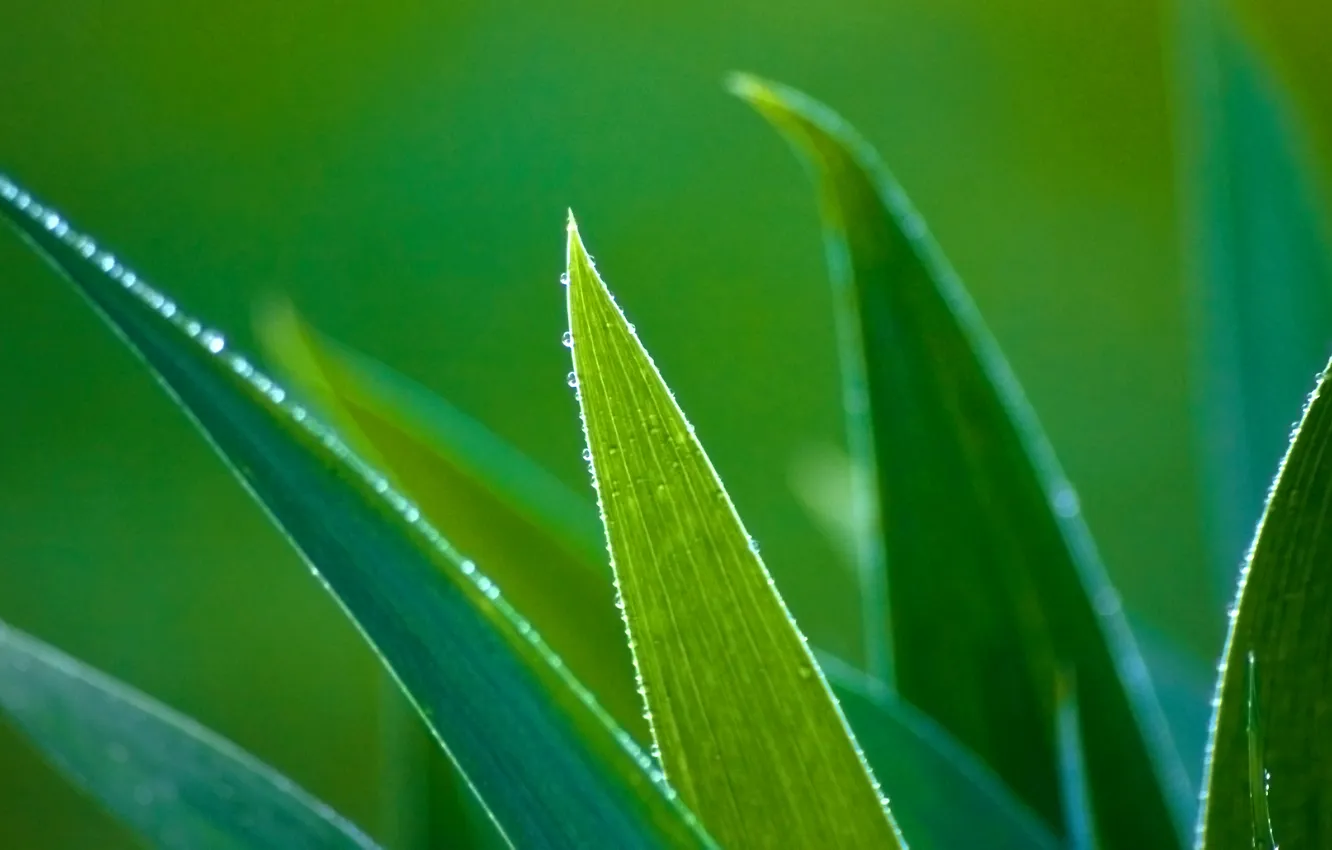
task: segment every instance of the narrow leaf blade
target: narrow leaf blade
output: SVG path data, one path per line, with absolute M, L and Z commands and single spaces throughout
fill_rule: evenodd
M 393 671 L 434 732 L 513 842 L 525 847 L 706 847 L 710 842 L 627 735 L 618 730 L 525 621 L 500 596 L 498 587 L 457 551 L 378 473 L 353 454 L 341 440 L 227 343 L 26 192 L 0 176 L 0 213 L 92 306 L 153 371 L 326 584 Z
M 1284 847 L 1324 847 L 1332 843 L 1332 742 L 1327 735 L 1332 688 L 1328 662 L 1332 649 L 1332 490 L 1332 399 L 1326 370 L 1318 383 L 1279 472 L 1241 580 L 1217 692 L 1217 708 L 1210 739 L 1203 808 L 1198 826 L 1203 850 L 1247 850 L 1273 833 Z
M 569 227 L 568 302 L 579 396 L 612 558 L 663 767 L 683 797 L 722 844 L 730 848 L 773 846 L 900 846 L 900 839 L 827 685 L 771 581 L 715 471 L 667 387 L 590 262 L 571 217 Z
M 1228 596 L 1262 510 L 1272 474 L 1288 445 L 1290 430 L 1313 377 L 1332 351 L 1332 243 L 1304 130 L 1275 76 L 1233 18 L 1232 4 L 1203 0 L 1179 0 L 1180 143 L 1185 242 L 1196 332 L 1195 366 L 1209 536 L 1222 595 Z
M 868 412 L 851 420 L 853 443 L 868 454 L 854 459 L 872 471 L 888 575 L 894 682 L 902 696 L 933 717 L 990 765 L 1048 824 L 1062 825 L 1052 693 L 1058 668 L 1078 669 L 1094 805 L 1109 850 L 1181 847 L 1193 807 L 1187 782 L 1118 603 L 1078 513 L 1077 502 L 1016 383 L 966 294 L 899 187 L 870 147 L 826 107 L 793 90 L 741 75 L 732 87 L 793 143 L 819 182 L 843 346 L 848 410 Z
M 915 850 L 969 850 L 982 844 L 994 850 L 1055 850 L 1059 843 L 1038 819 L 1011 796 L 1001 782 L 931 721 L 893 699 L 884 686 L 836 658 L 820 654 L 817 659 L 882 786 Z M 576 539 L 577 552 L 605 546 L 594 507 L 581 496 L 550 482 L 550 475 L 509 445 L 497 450 L 498 437 L 490 433 L 479 439 L 472 428 L 456 428 L 460 412 L 384 365 L 315 334 L 306 333 L 299 352 L 290 351 L 281 359 L 290 365 L 311 355 L 331 365 L 328 372 L 337 373 L 337 403 L 374 412 L 376 427 L 363 431 L 380 456 L 398 459 L 388 463 L 400 481 L 429 476 L 435 464 L 452 464 L 465 455 L 508 459 L 501 469 L 479 470 L 478 475 L 497 475 L 504 485 L 491 484 L 509 495 L 503 504 L 523 516 L 539 516 L 553 551 Z M 599 572 L 608 585 L 612 577 L 603 555 L 577 567 L 566 561 L 536 557 L 524 566 L 552 564 L 551 582 L 567 582 L 566 569 Z M 623 628 L 618 611 L 576 605 Z M 411 492 L 429 492 L 448 483 L 422 480 Z M 637 697 L 631 670 L 617 687 Z M 559 513 L 539 509 L 547 500 L 566 507 Z M 398 453 L 393 444 L 417 445 L 413 451 Z M 598 630 L 580 614 L 579 619 L 591 634 Z M 417 452 L 436 455 L 435 461 L 423 462 Z M 415 469 L 401 469 L 395 464 L 410 461 Z M 428 500 L 418 502 L 429 515 Z M 603 653 L 619 649 L 601 645 Z M 273 347 L 287 348 L 290 339 Z
M 204 847 L 240 850 L 377 850 L 377 845 L 357 828 L 265 764 L 191 720 L 10 625 L 0 621 L 0 710 L 68 777 L 119 819 L 161 847 Z

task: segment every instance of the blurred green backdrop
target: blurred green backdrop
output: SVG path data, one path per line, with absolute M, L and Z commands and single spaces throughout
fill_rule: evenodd
M 58 2 L 9 7 L 0 30 L 0 165 L 249 349 L 256 299 L 283 292 L 319 327 L 442 393 L 589 494 L 562 330 L 563 210 L 572 205 L 605 274 L 694 421 L 804 628 L 832 651 L 853 652 L 843 624 L 854 582 L 789 490 L 790 464 L 804 451 L 842 441 L 836 361 L 817 212 L 795 159 L 760 121 L 720 89 L 724 71 L 747 68 L 799 86 L 836 107 L 881 149 L 963 276 L 1043 419 L 1134 620 L 1208 664 L 1219 651 L 1224 616 L 1202 538 L 1173 129 L 1173 4 L 1138 0 L 991 3 L 980 0 L 681 2 L 650 11 L 633 4 L 480 2 Z M 384 830 L 377 667 L 360 638 L 144 370 L 12 235 L 0 236 L 0 616 L 133 683 L 252 749 L 376 834 Z M 50 772 L 12 732 L 0 726 L 0 847 L 132 847 L 126 835 Z M 1320 162 L 1332 162 L 1332 6 L 1312 0 L 1253 1 L 1246 17 L 1309 125 Z

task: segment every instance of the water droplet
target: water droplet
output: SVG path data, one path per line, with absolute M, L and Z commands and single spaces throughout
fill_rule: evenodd
M 105 272 L 110 272 L 112 268 L 116 266 L 116 260 L 113 255 L 104 252 L 98 255 L 95 261 L 98 266 Z
M 814 674 L 813 667 L 803 664 L 798 667 L 798 675 L 803 680 L 809 680 L 813 678 Z
M 571 331 L 566 331 L 563 335 L 561 341 L 564 347 L 569 348 L 573 348 L 574 343 L 573 336 Z
M 25 210 L 31 204 L 31 196 L 25 192 L 19 192 L 14 200 L 14 204 L 21 210 Z
M 188 320 L 185 324 L 184 329 L 187 334 L 192 337 L 197 337 L 202 332 L 203 328 L 199 322 L 194 320 Z
M 575 388 L 579 386 L 579 381 L 576 372 L 571 371 L 567 377 L 567 382 L 568 386 Z
M 47 230 L 53 231 L 61 222 L 59 216 L 54 213 L 49 213 L 44 217 L 43 224 Z
M 1080 507 L 1078 498 L 1074 490 L 1066 485 L 1058 490 L 1053 499 L 1053 506 L 1057 515 L 1066 518 L 1071 518 L 1078 514 Z
M 225 347 L 225 339 L 219 334 L 211 330 L 205 331 L 201 334 L 201 341 L 211 353 L 216 354 L 222 352 Z
M 757 554 L 760 550 L 759 544 L 753 537 L 749 537 L 748 544 L 750 551 Z
M 476 567 L 474 562 L 470 560 L 462 560 L 459 565 L 464 574 L 468 575 L 472 575 L 476 572 Z
M 569 284 L 569 277 L 567 273 L 562 273 L 560 276 L 560 285 L 567 287 Z
M 17 187 L 7 179 L 0 178 L 0 195 L 9 201 L 13 201 L 16 197 L 18 193 Z
M 408 506 L 406 510 L 403 513 L 404 519 L 410 523 L 414 523 L 418 521 L 421 515 L 419 510 L 413 506 Z
M 582 459 L 586 462 L 591 462 L 593 457 L 590 447 L 584 447 L 581 454 Z

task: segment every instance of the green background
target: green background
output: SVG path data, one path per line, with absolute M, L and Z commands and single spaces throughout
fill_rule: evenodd
M 720 87 L 726 70 L 749 69 L 805 89 L 849 118 L 882 151 L 967 283 L 1045 423 L 1133 619 L 1206 664 L 1219 653 L 1225 609 L 1203 539 L 1174 127 L 1173 4 L 1141 1 L 933 0 L 637 4 L 480 2 L 57 2 L 10 4 L 0 26 L 0 166 L 248 349 L 255 304 L 284 293 L 320 328 L 438 390 L 589 495 L 563 332 L 563 214 L 572 206 L 602 270 L 694 422 L 804 629 L 826 648 L 850 654 L 851 574 L 790 492 L 790 465 L 800 454 L 842 441 L 837 368 L 817 211 L 797 162 L 765 125 Z M 377 666 L 351 626 L 131 354 L 13 236 L 0 236 L 0 616 L 129 681 L 253 750 L 377 835 L 385 828 Z M 61 782 L 8 728 L 0 728 L 0 848 L 132 847 L 125 833 Z M 1332 157 L 1332 6 L 1315 0 L 1266 0 L 1244 16 L 1304 117 L 1319 163 Z

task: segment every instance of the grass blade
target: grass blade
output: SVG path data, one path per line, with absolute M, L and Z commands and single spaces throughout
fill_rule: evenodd
M 377 845 L 357 828 L 266 765 L 195 722 L 23 632 L 0 621 L 0 710 L 69 778 L 114 815 L 149 840 L 162 847 L 206 847 L 221 850 L 377 850 Z
M 471 561 L 464 558 L 383 478 L 224 340 L 10 181 L 0 177 L 0 214 L 75 288 L 157 376 L 330 589 L 392 669 L 437 736 L 513 842 L 524 847 L 699 847 L 710 843 L 627 735 L 620 731 Z
M 789 615 L 709 460 L 652 362 L 591 264 L 570 218 L 567 291 L 579 399 L 613 565 L 663 767 L 682 796 L 721 843 L 728 848 L 784 846 L 901 846 L 896 830 L 823 676 Z
M 1332 396 L 1325 371 L 1309 402 L 1274 485 L 1241 580 L 1217 691 L 1217 709 L 1210 738 L 1204 802 L 1199 822 L 1200 846 L 1206 850 L 1251 849 L 1255 837 L 1267 841 L 1274 832 L 1287 847 L 1323 847 L 1332 845 L 1332 745 L 1328 737 L 1328 707 L 1332 705 L 1332 678 L 1327 675 L 1332 646 L 1332 475 Z
M 1302 129 L 1279 84 L 1231 17 L 1231 5 L 1213 0 L 1180 0 L 1180 128 L 1186 246 L 1198 343 L 1195 357 L 1208 526 L 1222 594 L 1229 595 L 1263 506 L 1263 501 L 1310 383 L 1332 350 L 1332 260 L 1325 213 L 1320 207 L 1312 163 Z
M 316 333 L 289 306 L 275 305 L 266 310 L 259 327 L 266 346 L 307 397 L 317 401 L 356 449 L 389 475 L 451 542 L 477 560 L 565 663 L 637 741 L 649 740 L 622 620 L 615 606 L 614 588 L 596 513 L 563 484 L 461 411 L 401 375 Z
M 876 155 L 840 118 L 802 94 L 743 75 L 732 85 L 805 155 L 820 185 L 840 326 L 849 335 L 842 347 L 849 374 L 847 408 L 870 413 L 851 422 L 855 445 L 867 445 L 889 573 L 894 682 L 901 695 L 933 717 L 982 758 L 1049 824 L 1062 825 L 1052 693 L 1058 669 L 1068 666 L 1079 670 L 1088 769 L 1096 813 L 1108 850 L 1181 847 L 1192 808 L 1188 784 L 1117 602 L 1078 514 L 1077 503 L 1012 376 L 969 299 L 921 221 Z
M 969 850 L 981 844 L 995 850 L 1054 850 L 1059 843 L 1039 820 L 1012 797 L 999 780 L 932 722 L 891 698 L 885 687 L 838 659 L 822 654 L 817 659 L 881 784 L 912 843 L 913 850 Z M 469 427 L 458 428 L 460 411 L 385 366 L 306 329 L 299 339 L 274 333 L 276 325 L 269 325 L 269 339 L 285 364 L 315 358 L 339 379 L 322 390 L 311 386 L 312 393 L 337 392 L 335 403 L 370 412 L 376 424 L 370 442 L 383 446 L 405 444 L 417 447 L 400 455 L 387 446 L 378 453 L 413 463 L 414 470 L 395 470 L 400 481 L 427 472 L 437 464 L 452 464 L 465 455 L 508 459 L 499 470 L 478 470 L 481 475 L 494 474 L 503 481 L 507 508 L 525 516 L 539 516 L 553 550 L 576 540 L 575 550 L 587 552 L 605 544 L 594 507 L 579 495 L 552 484 L 548 473 L 491 434 L 477 438 L 478 424 L 465 419 Z M 608 585 L 611 580 L 610 568 L 601 555 L 577 568 L 600 572 Z M 566 507 L 563 519 L 539 506 L 549 500 Z M 622 628 L 619 612 L 588 608 Z M 626 672 L 623 682 L 616 686 L 637 696 L 631 672 Z M 445 485 L 445 481 L 420 481 L 420 493 Z M 568 580 L 557 570 L 548 579 L 558 584 Z M 538 556 L 530 564 L 556 563 Z M 432 515 L 427 501 L 419 501 L 424 513 Z
M 1082 736 L 1080 714 L 1073 675 L 1070 671 L 1059 676 L 1056 692 L 1056 735 L 1063 806 L 1065 814 L 1065 830 L 1070 850 L 1095 850 L 1098 846 L 1095 815 L 1093 811 Z

